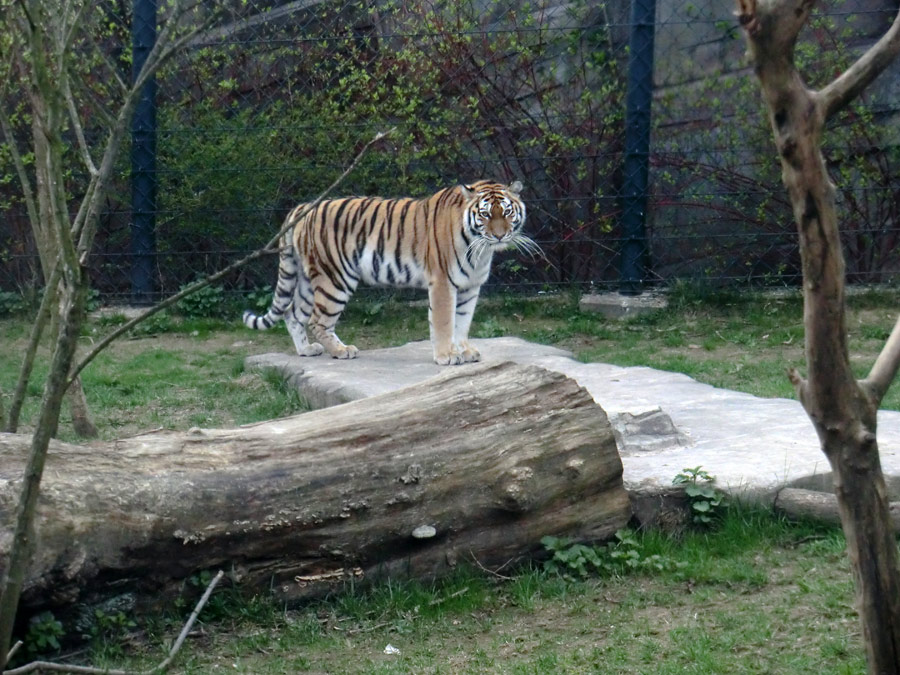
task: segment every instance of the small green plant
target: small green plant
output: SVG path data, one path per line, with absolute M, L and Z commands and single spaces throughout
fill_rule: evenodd
M 675 571 L 686 565 L 659 554 L 647 555 L 642 543 L 635 532 L 629 529 L 621 529 L 616 532 L 614 541 L 600 546 L 589 546 L 578 543 L 572 543 L 570 539 L 544 536 L 541 541 L 546 550 L 553 553 L 553 557 L 545 562 L 545 569 L 569 576 L 586 577 L 593 573 L 603 575 L 620 575 L 633 571 L 654 571 L 658 572 Z
M 209 318 L 222 316 L 223 311 L 224 293 L 221 287 L 208 285 L 186 296 L 177 303 L 178 312 L 188 318 Z M 184 290 L 185 286 L 180 289 Z
M 245 295 L 246 308 L 251 310 L 258 314 L 267 311 L 273 299 L 273 289 L 269 286 L 260 286 Z
M 580 578 L 586 577 L 590 574 L 605 571 L 605 565 L 596 547 L 592 547 L 578 543 L 574 543 L 567 538 L 559 538 L 552 536 L 545 536 L 540 540 L 546 550 L 553 554 L 551 558 L 545 562 L 545 569 L 567 576 L 572 576 L 573 571 Z
M 483 338 L 489 338 L 500 337 L 506 335 L 506 331 L 500 322 L 493 318 L 488 318 L 480 323 L 474 333 L 476 337 Z
M 160 311 L 139 323 L 130 330 L 128 334 L 135 337 L 144 337 L 169 332 L 173 329 L 174 325 L 173 321 L 166 311 Z
M 100 291 L 95 288 L 90 288 L 88 291 L 87 303 L 86 308 L 88 312 L 93 312 L 100 308 L 101 304 L 101 298 Z
M 94 622 L 90 629 L 91 637 L 95 638 L 112 639 L 118 639 L 125 635 L 133 629 L 137 627 L 137 623 L 131 619 L 122 611 L 116 611 L 108 613 L 98 608 L 94 610 Z
M 31 654 L 37 654 L 60 649 L 59 639 L 65 635 L 65 631 L 61 622 L 56 619 L 52 612 L 46 611 L 37 615 L 31 619 L 24 642 L 26 651 Z
M 674 485 L 683 486 L 691 508 L 693 521 L 696 525 L 707 526 L 712 524 L 721 513 L 721 509 L 724 504 L 725 495 L 713 486 L 715 478 L 699 466 L 692 468 L 684 468 L 681 473 L 677 474 L 673 480 Z
M 28 307 L 28 303 L 20 293 L 0 291 L 0 317 L 20 314 Z
M 370 325 L 381 315 L 384 308 L 384 302 L 373 302 L 363 306 L 363 317 L 361 323 L 366 326 Z

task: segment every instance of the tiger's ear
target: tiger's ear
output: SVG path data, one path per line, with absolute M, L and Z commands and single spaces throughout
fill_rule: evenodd
M 467 185 L 460 185 L 460 189 L 464 199 L 467 201 L 473 200 L 476 196 L 476 192 L 473 186 Z
M 516 180 L 509 185 L 507 189 L 509 192 L 515 196 L 519 196 L 519 195 L 523 189 L 523 185 L 520 181 Z

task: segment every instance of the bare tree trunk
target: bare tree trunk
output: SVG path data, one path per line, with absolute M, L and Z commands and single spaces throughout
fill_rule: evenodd
M 68 402 L 73 428 L 76 434 L 82 438 L 96 438 L 99 434 L 98 430 L 91 416 L 87 403 L 85 394 L 80 377 L 75 377 L 69 387 L 66 393 L 66 397 Z
M 17 430 L 22 407 L 24 403 L 27 391 L 27 386 L 33 370 L 34 362 L 42 334 L 50 317 L 50 307 L 56 303 L 56 290 L 59 284 L 60 272 L 60 266 L 56 265 L 50 275 L 41 304 L 35 317 L 28 343 L 23 358 L 22 364 L 10 407 L 9 419 L 4 426 L 4 431 L 14 434 Z
M 35 528 L 37 546 L 27 577 L 23 602 L 32 609 L 131 591 L 151 598 L 176 588 L 195 571 L 221 566 L 246 588 L 273 589 L 283 601 L 321 594 L 347 581 L 390 576 L 431 578 L 464 563 L 496 568 L 538 552 L 542 535 L 555 535 L 590 540 L 607 538 L 629 521 L 632 509 L 622 483 L 622 466 L 609 420 L 587 391 L 560 373 L 508 363 L 484 363 L 451 370 L 407 389 L 319 411 L 234 429 L 155 433 L 83 447 L 54 442 L 47 464 Z M 0 434 L 0 552 L 9 538 L 7 506 L 13 499 L 29 441 L 25 436 Z
M 71 291 L 66 293 L 67 301 L 64 312 L 61 316 L 61 328 L 52 359 L 36 428 L 29 445 L 23 479 L 14 481 L 21 494 L 8 503 L 16 504 L 15 517 L 3 522 L 15 522 L 15 528 L 2 549 L 9 552 L 9 559 L 0 571 L 0 664 L 5 665 L 18 605 L 25 578 L 29 558 L 33 551 L 33 522 L 49 444 L 56 431 L 62 402 L 67 386 L 67 377 L 75 354 L 86 302 L 86 287 L 79 287 L 78 278 L 85 270 L 69 267 L 63 274 Z
M 832 467 L 834 484 L 857 590 L 858 602 L 870 673 L 900 673 L 900 569 L 876 438 L 876 411 L 900 364 L 900 320 L 868 378 L 858 383 L 851 370 L 845 321 L 844 264 L 838 228 L 834 192 L 820 149 L 825 122 L 864 89 L 895 57 L 900 48 L 900 15 L 886 35 L 839 78 L 818 92 L 807 88 L 794 64 L 794 48 L 799 31 L 807 21 L 813 3 L 808 0 L 738 0 L 740 20 L 746 30 L 750 53 L 762 88 L 798 230 L 803 267 L 804 315 L 808 380 L 792 370 L 791 379 L 819 437 L 823 451 Z

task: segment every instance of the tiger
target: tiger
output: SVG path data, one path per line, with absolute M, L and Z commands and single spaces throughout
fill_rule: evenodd
M 338 359 L 356 359 L 359 349 L 343 343 L 334 331 L 344 307 L 360 282 L 369 285 L 428 289 L 430 338 L 435 364 L 454 365 L 481 360 L 480 353 L 467 339 L 481 287 L 487 281 L 494 253 L 509 248 L 533 254 L 540 247 L 523 232 L 527 210 L 520 195 L 524 186 L 517 180 L 508 185 L 488 180 L 481 181 L 444 188 L 426 198 L 351 197 L 327 199 L 311 205 L 304 202 L 291 210 L 286 217 L 279 258 L 278 279 L 270 308 L 261 317 L 248 310 L 243 313 L 243 323 L 251 329 L 266 330 L 283 319 L 299 356 L 316 356 L 325 352 Z M 309 341 L 308 326 L 315 341 Z

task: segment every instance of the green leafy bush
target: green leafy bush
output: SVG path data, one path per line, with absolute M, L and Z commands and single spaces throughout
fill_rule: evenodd
M 52 612 L 46 611 L 35 616 L 30 620 L 24 643 L 27 652 L 31 654 L 38 654 L 60 649 L 60 639 L 66 634 L 61 622 L 56 619 Z
M 187 318 L 211 318 L 220 317 L 226 313 L 225 306 L 225 296 L 221 286 L 207 285 L 181 299 L 177 304 L 177 308 L 180 314 Z
M 714 487 L 715 478 L 699 466 L 692 468 L 684 468 L 673 480 L 674 485 L 683 486 L 691 508 L 694 523 L 703 526 L 710 526 L 720 515 L 724 505 L 725 495 Z
M 0 317 L 16 315 L 22 313 L 28 308 L 28 303 L 20 293 L 0 291 Z
M 567 576 L 582 578 L 595 574 L 604 576 L 625 574 L 634 571 L 676 571 L 685 565 L 660 554 L 647 555 L 639 539 L 634 531 L 629 529 L 621 529 L 616 532 L 614 541 L 601 546 L 590 546 L 579 543 L 573 543 L 570 539 L 546 536 L 541 539 L 542 544 L 552 557 L 544 563 L 545 569 Z

